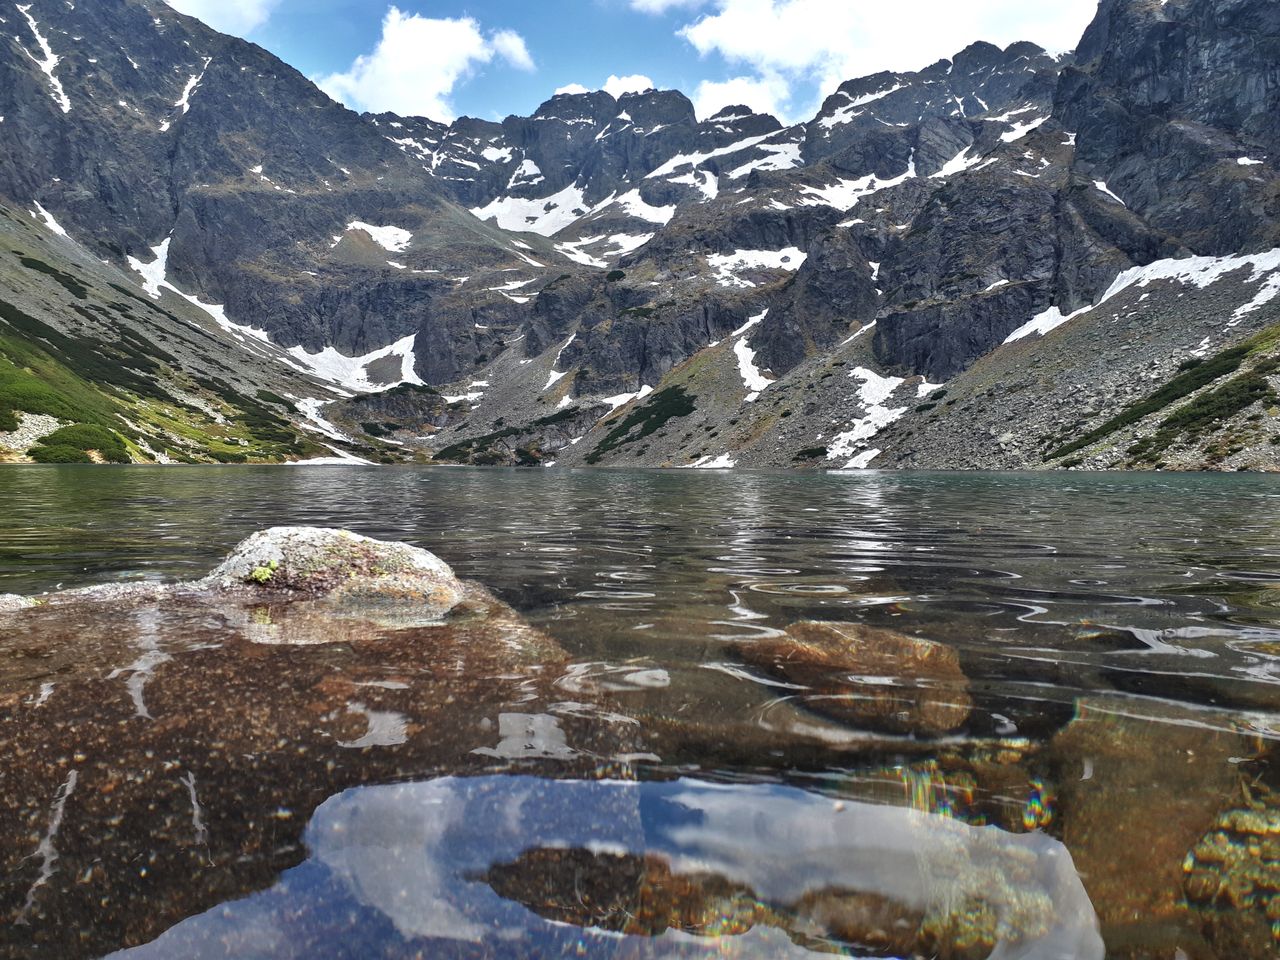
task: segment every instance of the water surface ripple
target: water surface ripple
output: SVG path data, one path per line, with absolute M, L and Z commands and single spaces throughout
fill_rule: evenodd
M 0 468 L 0 592 L 31 593 L 112 581 L 186 579 L 201 574 L 249 532 L 274 525 L 330 525 L 426 547 L 493 591 L 564 651 L 562 664 L 485 660 L 473 647 L 251 652 L 214 616 L 161 609 L 113 624 L 85 618 L 50 639 L 9 636 L 0 687 L 12 720 L 0 833 L 14 839 L 0 910 L 12 912 L 0 956 L 364 957 L 785 957 L 806 955 L 1004 957 L 1265 957 L 1280 945 L 1280 778 L 1272 761 L 1280 725 L 1280 485 L 1268 476 L 724 473 L 242 467 L 231 469 Z M 805 667 L 804 621 L 858 625 L 933 644 L 915 673 L 860 663 Z M 128 841 L 162 876 L 176 817 L 203 850 L 186 896 L 113 877 L 96 907 L 74 893 Z M 133 784 L 156 776 L 168 786 L 131 828 L 107 809 L 86 811 L 94 763 Z M 237 664 L 260 658 L 255 696 L 275 701 L 277 714 L 236 727 Z M 86 865 L 58 845 L 68 832 L 98 853 Z M 165 718 L 192 714 L 202 710 L 203 735 Z M 226 818 L 243 815 L 249 836 L 229 839 Z M 133 731 L 139 742 L 113 745 L 107 730 Z M 59 706 L 59 692 L 79 684 L 75 706 Z

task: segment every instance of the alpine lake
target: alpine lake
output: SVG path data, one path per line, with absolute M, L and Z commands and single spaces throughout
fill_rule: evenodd
M 0 619 L 0 958 L 396 958 L 677 958 L 924 957 L 1003 960 L 1265 958 L 1280 952 L 1280 480 L 1260 475 L 521 471 L 317 466 L 208 468 L 0 467 L 0 592 L 29 595 L 96 584 L 198 579 L 251 532 L 284 524 L 334 527 L 426 548 L 493 592 L 510 614 L 483 622 L 460 618 L 301 645 L 271 642 L 271 610 L 249 620 L 176 603 L 24 610 Z

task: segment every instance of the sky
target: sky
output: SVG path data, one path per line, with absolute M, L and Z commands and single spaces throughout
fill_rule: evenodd
M 314 80 L 333 97 L 355 109 L 425 116 L 447 122 L 461 115 L 498 120 L 510 114 L 527 115 L 557 92 L 605 89 L 617 94 L 652 87 L 681 90 L 693 100 L 701 119 L 738 102 L 791 123 L 809 118 L 842 81 L 884 70 L 912 70 L 927 66 L 980 39 L 1003 45 L 1029 39 L 1056 53 L 1073 49 L 1095 12 L 1096 0 L 393 0 L 168 0 L 171 6 L 198 17 L 217 29 L 257 42 Z

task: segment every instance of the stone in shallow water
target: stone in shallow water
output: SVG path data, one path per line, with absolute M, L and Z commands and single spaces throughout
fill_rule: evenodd
M 256 533 L 241 543 L 225 561 L 196 586 L 247 596 L 258 603 L 234 612 L 232 618 L 254 642 L 296 645 L 370 640 L 389 629 L 408 629 L 429 625 L 459 606 L 467 590 L 443 561 L 427 551 L 407 544 L 378 541 L 343 530 L 302 527 L 279 527 Z
M 784 681 L 805 688 L 804 703 L 816 711 L 867 729 L 899 733 L 938 734 L 954 731 L 968 721 L 972 704 L 956 650 L 942 644 L 860 624 L 812 621 L 794 624 L 780 637 L 738 646 L 737 653 L 748 663 Z
M 488 596 L 482 587 L 461 583 L 446 563 L 427 551 L 404 543 L 382 542 L 342 530 L 302 527 L 279 527 L 256 533 L 241 543 L 225 561 L 203 580 L 171 585 L 155 583 L 114 584 L 54 593 L 37 601 L 0 595 L 0 614 L 15 614 L 34 606 L 62 609 L 90 605 L 113 605 L 121 611 L 150 603 L 212 608 L 248 638 L 261 643 L 305 645 L 373 640 L 387 632 L 430 626 L 470 603 L 471 612 L 483 609 Z
M 252 604 L 229 614 L 250 640 L 268 644 L 308 644 L 349 643 L 374 639 L 384 632 L 431 625 L 458 606 L 468 591 L 442 559 L 416 546 L 367 538 L 346 530 L 285 526 L 257 532 L 244 541 L 196 587 L 227 592 L 252 600 Z
M 1261 908 L 1253 918 L 1223 898 L 1217 906 L 1202 900 L 1208 917 L 1226 920 L 1216 927 L 1188 908 L 1188 898 L 1195 904 L 1204 890 L 1202 876 L 1187 890 L 1189 854 L 1212 829 L 1221 811 L 1239 802 L 1246 759 L 1258 753 L 1258 739 L 1234 728 L 1240 718 L 1205 708 L 1098 694 L 1077 701 L 1077 718 L 1053 739 L 1045 758 L 1057 781 L 1055 833 L 1070 848 L 1095 906 L 1112 955 L 1119 957 L 1214 957 L 1249 960 L 1275 956 L 1268 932 L 1263 947 L 1223 949 L 1228 928 L 1238 921 L 1264 920 Z M 1216 871 L 1224 881 L 1230 870 Z
M 1211 829 L 1193 847 L 1183 862 L 1187 900 L 1197 911 L 1207 937 L 1219 954 L 1243 958 L 1272 957 L 1280 946 L 1280 797 L 1257 783 L 1252 790 L 1245 789 L 1244 805 L 1221 813 Z
M 343 530 L 308 527 L 278 527 L 255 533 L 244 541 L 199 586 L 224 588 L 249 587 L 271 593 L 285 592 L 370 599 L 425 599 L 445 613 L 460 601 L 462 588 L 449 566 L 428 551 L 403 543 L 378 541 Z

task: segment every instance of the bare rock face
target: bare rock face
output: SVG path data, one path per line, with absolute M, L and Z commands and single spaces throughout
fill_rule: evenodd
M 803 622 L 791 626 L 782 637 L 740 646 L 737 653 L 747 662 L 784 681 L 807 689 L 800 697 L 809 708 L 863 728 L 888 732 L 934 735 L 956 730 L 968 720 L 972 704 L 956 650 L 939 643 L 855 623 Z

